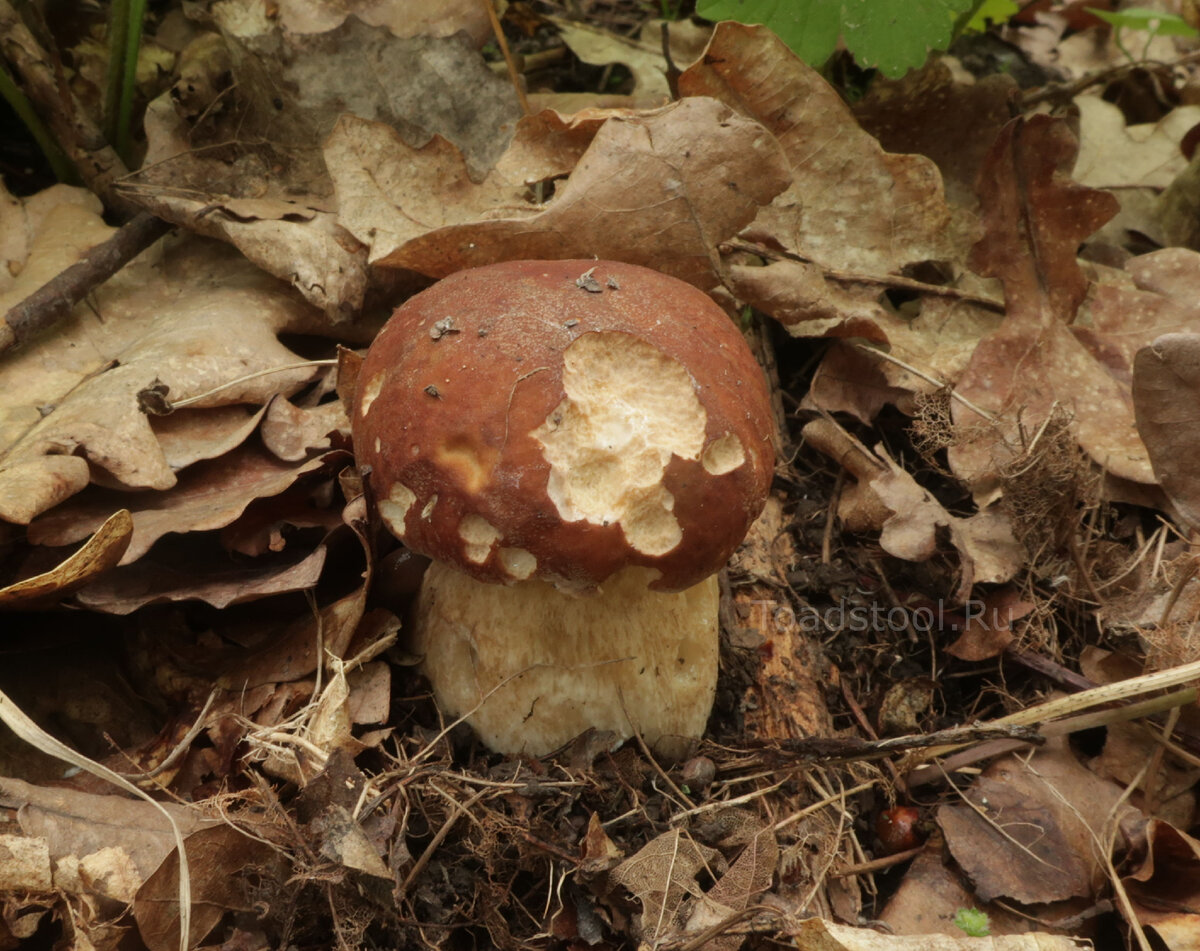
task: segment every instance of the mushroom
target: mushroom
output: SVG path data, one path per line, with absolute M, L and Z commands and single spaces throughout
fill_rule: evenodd
M 512 261 L 458 272 L 406 301 L 373 342 L 359 374 L 353 428 L 356 455 L 386 527 L 410 548 L 433 559 L 418 599 L 412 642 L 444 715 L 467 718 L 486 745 L 505 754 L 544 755 L 592 727 L 627 738 L 637 731 L 651 744 L 702 734 L 714 699 L 718 656 L 718 575 L 764 504 L 773 469 L 772 419 L 765 378 L 735 324 L 707 295 L 686 283 L 642 267 L 610 261 Z

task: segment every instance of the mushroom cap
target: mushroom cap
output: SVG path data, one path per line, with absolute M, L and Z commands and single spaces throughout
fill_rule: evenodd
M 352 424 L 356 453 L 386 526 L 411 548 L 484 582 L 507 583 L 537 578 L 576 593 L 591 590 L 627 565 L 654 569 L 656 590 L 681 591 L 721 568 L 764 505 L 774 465 L 772 414 L 764 375 L 736 326 L 708 296 L 686 283 L 643 267 L 608 261 L 510 261 L 455 273 L 399 306 L 371 347 L 360 371 Z

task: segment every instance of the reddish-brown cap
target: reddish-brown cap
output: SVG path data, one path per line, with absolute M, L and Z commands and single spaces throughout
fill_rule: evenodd
M 656 589 L 680 591 L 721 568 L 765 503 L 774 463 L 770 403 L 762 371 L 727 314 L 699 289 L 654 271 L 629 264 L 577 260 L 508 262 L 456 273 L 409 300 L 397 310 L 371 347 L 360 373 L 353 426 L 356 452 L 387 526 L 411 548 L 485 581 L 504 583 L 538 577 L 574 591 L 590 589 L 627 565 L 657 570 Z

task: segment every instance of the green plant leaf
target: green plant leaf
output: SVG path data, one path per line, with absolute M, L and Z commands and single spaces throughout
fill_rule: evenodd
M 989 22 L 999 24 L 1007 22 L 1012 16 L 1020 11 L 1019 5 L 1013 0 L 984 0 L 966 25 L 966 29 L 980 32 L 987 29 Z
M 1088 7 L 1087 11 L 1117 29 L 1129 29 L 1145 31 L 1157 36 L 1182 36 L 1193 37 L 1200 34 L 1181 17 L 1177 15 L 1147 8 L 1131 8 L 1115 12 Z
M 1085 7 L 1086 11 L 1099 18 L 1116 30 L 1144 30 L 1154 36 L 1200 36 L 1199 32 L 1182 17 L 1177 17 L 1175 13 L 1165 13 L 1159 10 L 1148 10 L 1144 7 L 1134 7 L 1117 12 L 1089 7 Z
M 985 937 L 990 935 L 990 922 L 986 913 L 976 908 L 959 908 L 956 912 L 953 920 L 954 924 L 968 936 L 973 937 Z
M 896 77 L 924 63 L 930 49 L 944 49 L 952 41 L 956 19 L 974 6 L 974 0 L 699 0 L 696 14 L 711 20 L 729 19 L 745 23 L 760 23 L 770 28 L 807 63 L 818 68 L 835 51 L 839 36 L 861 66 L 877 68 L 886 75 Z

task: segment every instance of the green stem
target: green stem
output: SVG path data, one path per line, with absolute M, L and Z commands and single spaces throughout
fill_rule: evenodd
M 5 68 L 0 64 L 0 93 L 30 133 L 46 158 L 59 182 L 77 184 L 80 179 L 74 166 L 41 120 L 28 99 Z
M 125 42 L 124 63 L 116 139 L 114 145 L 118 153 L 128 166 L 132 167 L 131 147 L 132 131 L 132 114 L 139 58 L 139 52 L 143 20 L 146 7 L 146 0 L 126 0 L 129 4 Z
M 107 141 L 111 144 L 116 143 L 124 71 L 123 66 L 126 47 L 126 39 L 129 27 L 129 0 L 112 0 L 108 24 L 108 61 L 103 109 L 102 130 Z
M 1137 62 L 1136 58 L 1131 53 L 1122 42 L 1122 28 L 1118 26 L 1115 28 L 1113 33 L 1114 43 L 1118 49 L 1127 59 L 1131 64 Z

